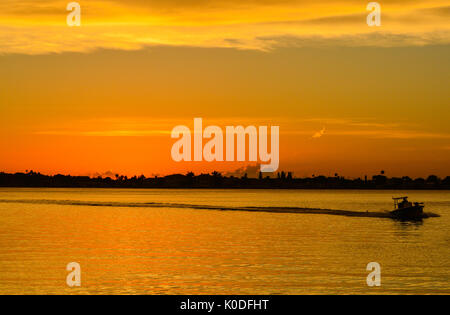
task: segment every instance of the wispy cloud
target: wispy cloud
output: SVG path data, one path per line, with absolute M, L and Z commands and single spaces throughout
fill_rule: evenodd
M 401 139 L 450 139 L 450 134 L 446 133 L 441 133 L 421 131 L 396 129 L 398 130 L 388 130 L 390 129 L 382 130 L 346 130 L 334 131 L 329 133 L 330 135 L 339 136 L 353 136 L 373 138 Z
M 124 1 L 104 0 L 82 2 L 82 27 L 70 28 L 65 25 L 67 1 L 55 0 L 34 1 L 20 0 L 3 0 L 0 4 L 0 53 L 13 53 L 36 54 L 71 52 L 88 52 L 98 49 L 110 49 L 133 50 L 155 45 L 210 47 L 268 50 L 281 46 L 333 45 L 360 46 L 389 46 L 450 44 L 450 26 L 448 22 L 448 8 L 445 1 L 416 1 L 408 0 L 392 2 L 382 6 L 382 28 L 371 28 L 366 25 L 366 5 L 350 0 L 333 1 L 329 0 L 313 1 L 294 0 L 274 1 L 257 1 L 251 0 L 233 1 Z
M 73 131 L 56 130 L 52 131 L 40 131 L 34 132 L 34 134 L 41 135 L 67 136 L 81 136 L 104 137 L 140 137 L 162 135 L 170 135 L 172 131 L 166 130 L 109 130 L 87 131 Z
M 224 176 L 229 176 L 240 177 L 245 176 L 246 173 L 248 178 L 256 178 L 258 177 L 261 170 L 261 168 L 259 164 L 250 164 L 245 166 L 244 166 L 233 171 L 226 172 Z M 263 176 L 268 176 L 269 174 L 267 173 Z
M 361 137 L 375 139 L 450 139 L 450 133 L 422 130 L 420 126 L 404 123 L 376 122 L 370 118 L 314 118 L 294 119 L 287 117 L 225 117 L 221 118 L 203 118 L 204 127 L 208 125 L 216 125 L 223 128 L 227 126 L 260 126 L 275 125 L 280 126 L 280 134 L 307 137 L 314 139 L 322 138 L 325 134 L 331 137 Z M 152 119 L 131 117 L 129 118 L 106 118 L 58 123 L 52 126 L 46 126 L 47 129 L 35 130 L 31 133 L 38 135 L 69 136 L 100 137 L 136 137 L 169 136 L 176 125 L 185 125 L 193 131 L 193 120 L 184 118 L 166 118 Z M 323 127 L 318 132 L 316 128 L 318 124 L 332 127 Z
M 301 130 L 295 129 L 282 130 L 280 133 L 304 136 L 313 134 L 312 138 L 321 138 L 325 134 L 331 137 L 361 137 L 371 139 L 450 139 L 450 133 L 424 130 L 422 126 L 408 123 L 397 123 L 377 121 L 370 118 L 306 118 L 300 120 L 295 124 L 304 126 Z M 311 130 L 312 126 L 318 124 L 324 124 L 328 126 L 332 126 L 332 128 L 327 128 L 323 127 L 320 131 Z

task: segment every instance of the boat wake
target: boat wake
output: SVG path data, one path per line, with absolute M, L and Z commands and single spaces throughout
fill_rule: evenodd
M 76 206 L 107 207 L 145 208 L 175 208 L 203 210 L 230 211 L 262 212 L 277 213 L 310 214 L 339 215 L 339 216 L 356 217 L 387 218 L 393 218 L 392 214 L 388 211 L 372 212 L 368 212 L 345 210 L 340 210 L 313 208 L 289 207 L 243 207 L 225 206 L 203 205 L 168 203 L 147 202 L 147 203 L 114 202 L 94 201 L 61 200 L 27 199 L 0 199 L 0 203 L 40 204 L 47 205 Z M 421 218 L 440 217 L 438 214 L 430 213 L 424 213 Z

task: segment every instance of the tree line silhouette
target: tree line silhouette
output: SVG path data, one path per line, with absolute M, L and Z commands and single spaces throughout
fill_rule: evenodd
M 352 179 L 342 177 L 337 174 L 333 177 L 319 176 L 314 176 L 307 178 L 295 178 L 291 172 L 280 172 L 273 178 L 260 173 L 258 178 L 250 178 L 245 174 L 239 177 L 235 176 L 225 176 L 218 172 L 196 175 L 190 172 L 185 175 L 177 174 L 161 177 L 156 176 L 148 178 L 143 175 L 129 178 L 118 174 L 113 177 L 98 177 L 59 175 L 50 176 L 28 171 L 29 172 L 11 174 L 0 172 L 0 187 L 46 187 L 75 188 L 220 188 L 253 189 L 450 189 L 450 175 L 442 179 L 432 174 L 426 178 L 394 177 L 390 178 L 385 176 L 383 171 L 378 175 L 372 176 L 369 180 L 368 177 Z

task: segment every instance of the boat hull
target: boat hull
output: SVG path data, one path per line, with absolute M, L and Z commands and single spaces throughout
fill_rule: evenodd
M 420 205 L 416 205 L 410 207 L 398 209 L 391 212 L 391 215 L 396 218 L 405 219 L 418 219 L 423 218 L 424 212 L 423 213 L 424 206 Z

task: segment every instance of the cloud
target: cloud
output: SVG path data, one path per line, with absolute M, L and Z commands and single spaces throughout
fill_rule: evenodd
M 421 9 L 421 12 L 428 14 L 429 14 L 440 17 L 445 17 L 449 18 L 450 16 L 450 6 L 440 6 L 442 7 L 437 7 Z
M 117 173 L 111 171 L 108 171 L 100 173 L 98 172 L 93 173 L 86 175 L 92 178 L 95 178 L 100 177 L 105 178 L 109 177 L 111 178 L 115 178 L 115 175 L 119 173 L 115 172 Z
M 249 165 L 242 167 L 230 172 L 226 172 L 225 175 L 226 176 L 243 177 L 246 173 L 249 178 L 257 178 L 259 175 L 261 168 L 259 164 L 254 164 L 256 165 Z M 267 172 L 266 174 L 265 172 L 265 176 L 268 176 Z
M 408 130 L 396 129 L 398 130 L 380 129 L 375 129 L 373 130 L 344 130 L 334 131 L 328 134 L 335 136 L 355 136 L 372 138 L 387 139 L 450 139 L 450 134 L 446 133 L 430 132 L 424 131 Z
M 77 28 L 66 27 L 67 1 L 55 0 L 51 1 L 1 0 L 0 5 L 0 53 L 39 54 L 74 52 L 90 52 L 100 49 L 136 50 L 158 45 L 247 49 L 267 51 L 284 46 L 342 45 L 347 46 L 377 46 L 388 47 L 397 46 L 450 44 L 450 26 L 448 22 L 448 8 L 443 1 L 397 1 L 382 7 L 382 28 L 371 28 L 366 25 L 366 6 L 355 0 L 343 0 L 337 1 L 325 0 L 314 2 L 303 0 L 246 0 L 214 1 L 210 0 L 130 1 L 91 1 L 82 3 L 82 26 Z
M 421 130 L 421 126 L 405 122 L 387 122 L 365 117 L 359 118 L 318 118 L 266 117 L 225 117 L 215 118 L 211 117 L 204 120 L 205 124 L 221 126 L 240 125 L 244 126 L 253 125 L 262 126 L 275 124 L 280 126 L 280 135 L 286 135 L 297 136 L 314 139 L 318 139 L 326 135 L 336 137 L 362 137 L 374 139 L 450 139 L 450 134 L 443 132 L 435 132 L 428 130 Z M 170 136 L 174 126 L 179 125 L 191 126 L 192 120 L 179 117 L 163 118 L 123 117 L 125 118 L 98 118 L 91 120 L 78 120 L 66 122 L 55 122 L 51 125 L 39 126 L 32 133 L 36 135 L 67 136 L 98 137 L 135 137 Z M 317 132 L 317 125 L 327 125 Z M 298 128 L 299 124 L 303 128 Z
M 168 130 L 104 130 L 78 131 L 57 130 L 53 131 L 38 131 L 33 134 L 42 135 L 67 136 L 79 136 L 102 137 L 142 137 L 162 135 L 170 135 L 172 131 Z
M 287 134 L 299 136 L 305 136 L 313 134 L 312 138 L 317 139 L 322 137 L 325 133 L 330 137 L 361 137 L 371 139 L 431 139 L 440 140 L 450 139 L 450 133 L 433 131 L 427 130 L 423 130 L 420 125 L 399 122 L 395 123 L 390 122 L 376 121 L 370 118 L 305 118 L 296 121 L 296 125 L 302 124 L 304 129 L 282 129 L 280 134 Z M 313 125 L 320 124 L 332 125 L 332 130 L 328 130 L 324 127 L 319 131 L 312 131 Z

